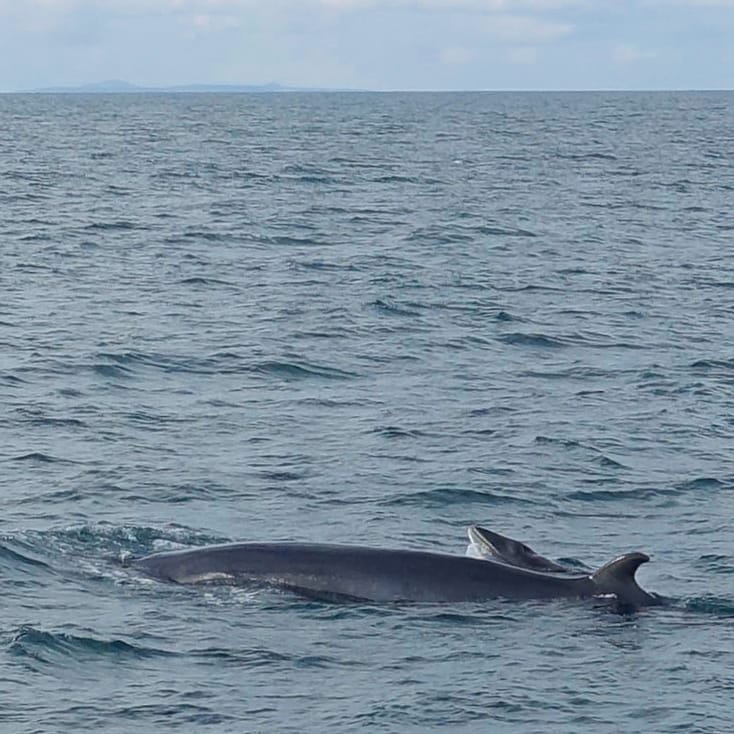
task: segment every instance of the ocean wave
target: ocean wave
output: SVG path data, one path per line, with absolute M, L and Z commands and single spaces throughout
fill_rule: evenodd
M 38 411 L 19 410 L 20 420 L 25 423 L 34 426 L 54 428 L 87 428 L 88 424 L 81 419 L 68 417 L 54 417 L 45 415 Z
M 594 152 L 590 153 L 568 154 L 557 154 L 557 158 L 578 161 L 590 160 L 592 161 L 596 160 L 607 161 L 617 161 L 618 159 L 616 155 L 609 153 Z
M 43 663 L 59 663 L 61 658 L 69 658 L 82 661 L 100 657 L 115 660 L 122 658 L 144 658 L 176 655 L 174 653 L 158 648 L 149 647 L 119 639 L 105 639 L 62 632 L 51 632 L 28 625 L 23 625 L 11 633 L 6 649 L 8 655 L 29 657 Z
M 673 488 L 659 488 L 642 487 L 630 489 L 604 489 L 580 490 L 571 492 L 566 495 L 567 499 L 590 503 L 623 502 L 628 502 L 632 500 L 646 501 L 651 499 L 668 498 L 675 497 L 681 494 L 680 490 Z
M 360 376 L 356 373 L 331 366 L 304 361 L 268 360 L 254 362 L 235 352 L 222 351 L 201 358 L 189 355 L 135 352 L 125 352 L 113 353 L 101 352 L 96 355 L 96 359 L 105 359 L 107 363 L 94 363 L 94 371 L 105 376 L 132 378 L 143 368 L 157 370 L 169 373 L 182 373 L 208 375 L 254 373 L 292 379 L 314 378 L 331 379 L 350 379 Z
M 93 372 L 101 377 L 115 379 L 130 379 L 132 376 L 132 371 L 129 369 L 121 365 L 113 365 L 101 363 L 93 363 L 90 367 Z
M 199 531 L 183 526 L 172 524 L 162 527 L 139 525 L 119 525 L 107 523 L 87 523 L 37 531 L 29 530 L 3 537 L 4 547 L 20 548 L 22 555 L 31 558 L 41 556 L 50 567 L 66 567 L 69 559 L 89 559 L 93 562 L 118 560 L 129 555 L 144 555 L 162 547 L 167 548 L 204 545 L 228 542 L 229 538 Z
M 280 483 L 285 482 L 298 481 L 304 479 L 307 475 L 307 473 L 282 470 L 272 470 L 270 471 L 261 471 L 257 473 L 260 478 Z
M 414 304 L 404 305 L 396 302 L 379 299 L 370 304 L 379 314 L 390 316 L 404 316 L 417 317 L 421 315 L 419 311 L 414 308 Z
M 326 365 L 320 365 L 315 363 L 288 361 L 264 361 L 252 367 L 252 371 L 289 380 L 316 379 L 347 380 L 357 378 L 360 374 Z
M 515 332 L 497 336 L 498 341 L 514 346 L 524 346 L 548 349 L 558 349 L 567 346 L 563 339 L 558 338 L 536 333 L 537 334 L 527 333 Z
M 237 649 L 218 647 L 206 647 L 192 651 L 191 656 L 196 659 L 218 665 L 246 668 L 269 667 L 292 663 L 298 656 L 288 653 L 260 647 Z
M 510 237 L 533 238 L 537 237 L 537 234 L 531 231 L 520 228 L 511 228 L 485 225 L 483 226 L 477 227 L 477 232 L 482 235 Z
M 734 371 L 734 359 L 700 359 L 702 360 L 697 360 L 690 365 L 692 370 L 708 373 L 726 373 Z
M 485 490 L 477 490 L 457 488 L 440 488 L 410 493 L 403 493 L 397 496 L 382 500 L 378 504 L 385 506 L 417 506 L 430 508 L 477 504 L 484 505 L 502 505 L 506 504 L 535 505 L 536 501 L 525 496 L 504 494 Z
M 370 430 L 371 433 L 375 433 L 388 439 L 421 438 L 427 435 L 426 433 L 418 429 L 409 429 L 396 426 L 386 426 L 382 427 L 378 427 Z
M 0 380 L 5 384 L 14 386 L 18 386 L 26 383 L 26 381 L 19 377 L 15 375 L 7 373 L 3 373 L 5 374 L 0 375 Z
M 709 491 L 734 488 L 734 479 L 723 480 L 712 477 L 700 477 L 675 484 L 676 490 L 682 492 L 695 491 Z
M 281 174 L 284 178 L 293 179 L 299 182 L 313 184 L 330 184 L 336 182 L 335 172 L 312 164 L 288 164 L 283 167 Z
M 554 380 L 585 380 L 609 377 L 619 373 L 611 369 L 603 369 L 591 367 L 575 365 L 567 368 L 544 371 L 536 369 L 527 370 L 520 373 L 524 376 L 534 378 Z
M 24 553 L 12 547 L 15 544 L 12 538 L 5 536 L 0 536 L 0 553 L 0 558 L 4 562 L 11 566 L 15 566 L 18 564 L 25 565 L 40 569 L 51 570 L 51 566 L 47 563 L 29 554 L 28 550 L 23 549 Z
M 362 268 L 350 263 L 341 263 L 329 262 L 322 260 L 313 260 L 309 261 L 291 261 L 292 267 L 297 270 L 328 272 L 353 272 L 358 271 Z
M 21 462 L 28 462 L 40 464 L 53 464 L 57 463 L 62 464 L 71 464 L 78 463 L 70 459 L 58 457 L 42 452 L 35 451 L 11 457 L 8 461 Z
M 137 221 L 118 219 L 120 220 L 113 220 L 91 223 L 85 226 L 85 229 L 91 231 L 125 231 L 139 229 L 148 229 L 147 225 L 142 225 Z
M 734 617 L 734 599 L 728 598 L 724 598 L 711 595 L 703 595 L 685 600 L 684 605 L 685 610 L 691 612 L 715 616 L 720 618 L 727 619 Z
M 323 246 L 325 243 L 311 237 L 292 235 L 278 235 L 272 234 L 270 235 L 261 235 L 257 237 L 257 242 L 264 245 L 274 245 L 284 247 L 312 247 Z
M 211 277 L 195 276 L 191 276 L 178 281 L 181 285 L 204 286 L 224 286 L 230 288 L 239 289 L 238 284 L 221 279 Z
M 734 557 L 730 555 L 718 554 L 705 554 L 700 556 L 696 564 L 704 570 L 714 573 L 727 575 L 734 574 Z

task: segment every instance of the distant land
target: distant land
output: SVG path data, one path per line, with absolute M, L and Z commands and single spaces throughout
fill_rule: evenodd
M 230 84 L 191 84 L 156 87 L 139 86 L 122 80 L 109 80 L 96 83 L 85 84 L 77 86 L 59 86 L 39 88 L 24 91 L 31 93 L 107 94 L 144 93 L 245 93 L 304 92 L 343 91 L 355 91 L 357 90 L 294 87 L 286 86 L 274 82 L 260 85 Z

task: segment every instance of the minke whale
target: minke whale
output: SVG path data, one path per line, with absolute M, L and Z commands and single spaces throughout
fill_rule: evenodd
M 477 525 L 472 525 L 466 530 L 470 541 L 466 554 L 470 557 L 484 559 L 494 559 L 515 566 L 532 570 L 559 573 L 578 573 L 578 569 L 572 569 L 554 562 L 540 555 L 526 544 Z
M 334 600 L 362 600 L 378 602 L 476 602 L 499 598 L 519 600 L 610 597 L 625 605 L 640 607 L 661 603 L 658 597 L 642 589 L 634 579 L 638 567 L 650 559 L 642 552 L 622 554 L 593 573 L 561 573 L 551 568 L 529 568 L 517 564 L 537 563 L 532 549 L 504 558 L 501 552 L 480 559 L 430 551 L 390 549 L 344 545 L 294 542 L 244 542 L 153 554 L 133 561 L 131 565 L 149 577 L 178 584 L 225 583 L 240 585 L 261 584 L 288 589 L 310 597 Z M 493 546 L 500 536 L 484 531 L 484 537 Z

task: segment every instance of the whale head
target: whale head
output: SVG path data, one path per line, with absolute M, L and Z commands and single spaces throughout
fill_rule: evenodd
M 567 569 L 540 555 L 526 544 L 477 525 L 471 525 L 467 531 L 470 542 L 467 555 L 477 558 L 498 560 L 507 564 L 526 569 L 547 572 L 569 572 Z

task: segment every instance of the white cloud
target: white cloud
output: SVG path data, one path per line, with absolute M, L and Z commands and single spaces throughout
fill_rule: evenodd
M 320 0 L 321 5 L 327 8 L 339 10 L 348 10 L 374 6 L 375 4 L 373 0 Z
M 160 14 L 170 12 L 203 14 L 222 11 L 230 12 L 240 9 L 256 9 L 262 11 L 268 6 L 300 10 L 309 5 L 344 10 L 368 8 L 403 9 L 464 10 L 491 12 L 511 12 L 527 9 L 541 11 L 586 4 L 587 0 L 270 0 L 267 4 L 259 0 L 0 0 L 0 13 L 10 13 L 28 15 L 43 11 L 66 12 L 92 8 L 104 11 L 129 14 L 136 13 Z M 708 0 L 708 2 L 725 2 L 728 0 Z
M 734 0 L 647 0 L 646 4 L 659 6 L 660 5 L 697 7 L 734 8 Z
M 189 19 L 190 24 L 199 31 L 215 31 L 229 29 L 239 27 L 240 21 L 236 17 L 229 15 L 203 14 L 192 15 Z
M 448 66 L 459 66 L 464 65 L 470 62 L 474 55 L 472 51 L 464 47 L 460 47 L 448 47 L 443 49 L 440 54 L 440 59 L 442 63 Z
M 180 19 L 184 17 L 197 18 L 239 18 L 243 23 L 251 16 L 284 19 L 293 14 L 317 16 L 322 13 L 350 15 L 355 12 L 380 11 L 426 12 L 437 13 L 482 15 L 488 18 L 500 17 L 500 33 L 515 37 L 512 28 L 506 28 L 509 22 L 505 16 L 523 12 L 549 12 L 561 8 L 584 4 L 590 0 L 0 0 L 0 18 L 4 24 L 33 32 L 45 32 L 65 21 L 73 21 L 83 15 L 93 13 L 100 21 L 122 17 L 143 19 L 150 17 Z M 565 26 L 544 21 L 525 20 L 527 30 L 532 33 L 563 34 Z M 232 27 L 231 21 L 213 21 L 201 21 L 209 29 Z M 528 42 L 536 42 L 532 36 Z
M 445 10 L 450 11 L 495 12 L 516 11 L 525 9 L 543 11 L 585 4 L 589 0 L 310 0 L 326 7 L 346 10 L 364 8 Z M 229 0 L 235 4 L 241 0 Z M 283 0 L 294 4 L 294 0 Z
M 633 45 L 625 44 L 619 44 L 612 51 L 612 58 L 616 63 L 623 64 L 627 64 L 654 59 L 657 57 L 657 52 L 650 50 L 643 50 Z
M 487 19 L 486 26 L 489 32 L 500 40 L 514 43 L 533 44 L 555 40 L 570 33 L 574 29 L 571 25 L 528 16 L 498 15 Z
M 507 54 L 507 57 L 510 62 L 514 64 L 522 64 L 526 65 L 533 64 L 538 60 L 538 48 L 531 46 L 518 46 L 510 49 Z
M 347 86 L 369 88 L 487 88 L 493 85 L 528 86 L 536 88 L 635 86 L 705 88 L 731 86 L 728 72 L 734 59 L 734 0 L 0 0 L 0 89 L 28 88 L 117 77 L 148 85 L 202 81 L 277 81 L 308 86 Z
M 590 10 L 604 6 L 615 7 L 623 4 L 618 0 L 269 0 L 265 2 L 261 0 L 0 0 L 0 14 L 30 15 L 40 12 L 70 12 L 83 9 L 96 9 L 100 11 L 130 14 L 186 13 L 216 13 L 221 11 L 232 12 L 241 9 L 264 11 L 269 7 L 297 10 L 310 6 L 347 10 L 369 8 L 394 9 L 423 9 L 432 10 L 516 13 L 526 11 L 549 12 L 561 9 L 583 6 Z M 634 6 L 681 7 L 705 7 L 734 8 L 734 0 L 628 0 L 626 4 L 630 11 Z

